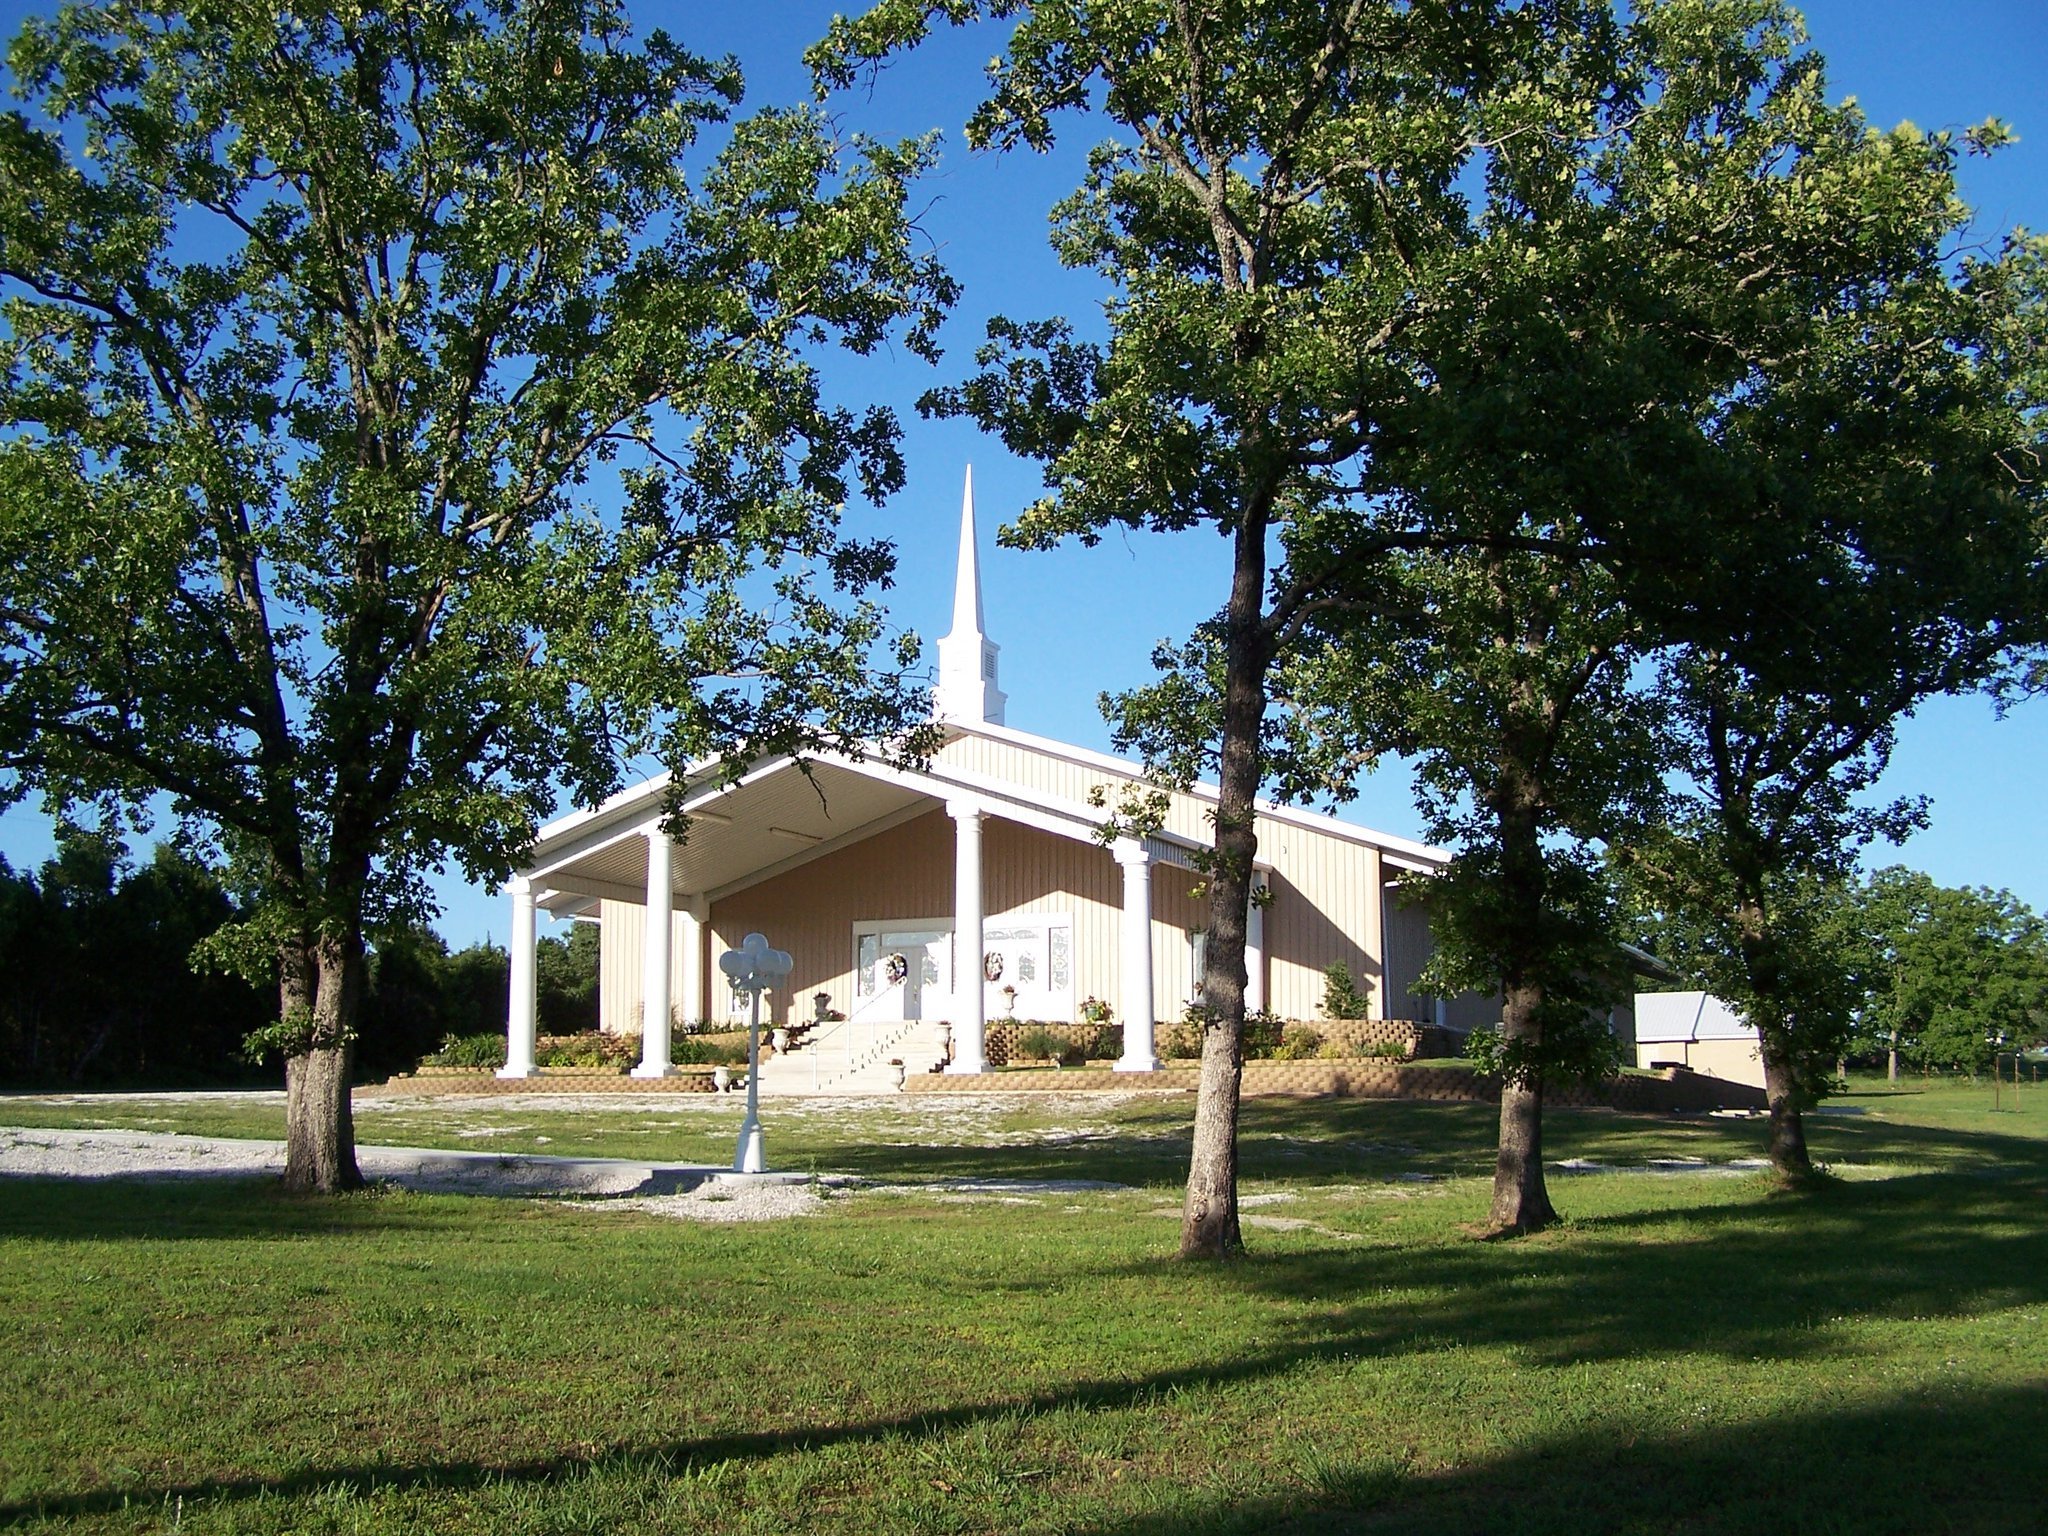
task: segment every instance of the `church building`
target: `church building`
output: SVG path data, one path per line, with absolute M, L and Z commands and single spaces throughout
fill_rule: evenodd
M 1177 1021 L 1197 994 L 1207 919 L 1195 858 L 1209 843 L 1213 785 L 1172 794 L 1156 834 L 1103 840 L 1107 810 L 1142 774 L 1131 762 L 1008 727 L 997 645 L 984 631 L 971 472 L 963 501 L 951 631 L 939 643 L 934 708 L 944 742 L 918 770 L 831 754 L 760 761 L 729 783 L 715 761 L 691 766 L 681 798 L 688 833 L 678 842 L 659 826 L 671 780 L 662 775 L 545 826 L 510 891 L 514 917 L 507 1077 L 534 1073 L 536 911 L 601 924 L 601 1027 L 644 1036 L 639 1077 L 667 1074 L 671 1029 L 744 1016 L 719 974 L 717 956 L 756 930 L 795 959 L 787 991 L 762 998 L 780 1026 L 836 1015 L 879 1050 L 943 1019 L 946 1071 L 982 1072 L 989 1022 L 1005 1018 L 1069 1023 L 1108 1014 L 1123 1027 L 1120 1069 L 1140 1074 L 1159 1067 L 1155 1020 Z M 1447 861 L 1439 850 L 1312 812 L 1260 803 L 1255 877 L 1265 896 L 1249 910 L 1248 1004 L 1289 1018 L 1320 1013 L 1327 966 L 1346 964 L 1378 1018 L 1470 1025 L 1498 1006 L 1473 997 L 1445 1005 L 1411 990 L 1431 948 L 1425 915 L 1402 891 Z

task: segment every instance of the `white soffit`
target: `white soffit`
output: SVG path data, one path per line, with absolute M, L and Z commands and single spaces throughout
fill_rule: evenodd
M 812 760 L 809 777 L 790 763 L 746 782 L 704 804 L 720 821 L 707 816 L 694 819 L 674 849 L 672 889 L 677 893 L 694 895 L 729 886 L 798 852 L 836 842 L 870 824 L 900 815 L 933 797 L 828 761 Z M 632 832 L 556 863 L 537 866 L 538 876 L 557 889 L 632 901 L 644 900 L 646 872 L 646 828 L 660 805 L 657 796 Z

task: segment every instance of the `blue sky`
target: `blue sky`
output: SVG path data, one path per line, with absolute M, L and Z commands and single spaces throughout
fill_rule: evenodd
M 1011 725 L 1084 745 L 1108 746 L 1096 696 L 1147 681 L 1152 644 L 1181 634 L 1220 603 L 1228 560 L 1212 535 L 1112 535 L 1097 547 L 1027 555 L 993 548 L 994 527 L 1039 493 L 1038 472 L 965 423 L 918 421 L 912 403 L 922 390 L 964 375 L 989 314 L 1091 316 L 1103 296 L 1097 279 L 1060 270 L 1045 242 L 1046 208 L 1075 183 L 1086 139 L 1076 137 L 1050 157 L 1000 160 L 968 153 L 958 133 L 995 38 L 946 33 L 930 49 L 837 103 L 848 127 L 888 137 L 938 128 L 946 137 L 945 162 L 928 186 L 923 225 L 966 290 L 945 337 L 949 355 L 936 371 L 903 355 L 829 361 L 831 386 L 848 401 L 891 403 L 905 420 L 909 485 L 884 509 L 853 509 L 856 527 L 895 539 L 900 550 L 895 619 L 931 639 L 947 628 L 962 470 L 972 462 L 983 529 L 983 571 L 989 634 L 999 643 Z M 1874 122 L 1962 127 L 1996 114 L 2016 128 L 2021 142 L 1994 158 L 1965 164 L 1965 186 L 1987 240 L 2016 225 L 2048 229 L 2048 12 L 2040 0 L 1818 0 L 1804 8 L 1837 96 L 1855 95 Z M 1986 700 L 1934 702 L 1904 725 L 1885 790 L 1932 797 L 1933 826 L 1898 850 L 1877 850 L 1873 862 L 1905 861 L 1948 883 L 2009 887 L 2035 908 L 2048 908 L 2039 764 L 2048 758 L 2048 700 L 2022 704 L 2001 721 Z M 635 15 L 703 53 L 736 52 L 747 69 L 750 102 L 792 98 L 804 87 L 798 56 L 832 12 L 831 5 L 635 6 Z M 439 882 L 443 934 L 456 944 L 507 931 L 506 901 L 469 887 L 457 875 Z M 1370 778 L 1344 816 L 1406 836 L 1421 835 L 1405 773 L 1389 767 Z M 0 814 L 0 851 L 18 868 L 48 855 L 47 824 L 31 805 Z M 33 6 L 0 3 L 0 26 L 10 36 Z

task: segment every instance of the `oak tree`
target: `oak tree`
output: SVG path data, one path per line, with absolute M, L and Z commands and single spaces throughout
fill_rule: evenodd
M 1373 452 L 1383 417 L 1427 386 L 1403 339 L 1439 303 L 1443 262 L 1471 230 L 1467 180 L 1485 175 L 1484 102 L 1536 122 L 1602 93 L 1605 7 L 1560 0 L 1537 4 L 1303 0 L 930 0 L 884 4 L 835 28 L 811 55 L 823 80 L 843 82 L 944 22 L 1016 21 L 967 131 L 972 144 L 1009 152 L 1046 149 L 1064 113 L 1107 123 L 1084 183 L 1054 211 L 1054 243 L 1063 263 L 1097 272 L 1108 287 L 1106 340 L 1089 340 L 1064 320 L 996 320 L 976 379 L 932 398 L 936 409 L 969 415 L 1043 466 L 1049 493 L 1003 534 L 1012 544 L 1092 543 L 1117 526 L 1211 533 L 1231 549 L 1229 588 L 1217 614 L 1188 645 L 1161 651 L 1170 675 L 1113 703 L 1117 735 L 1170 784 L 1213 772 L 1218 790 L 1208 862 L 1202 1071 L 1180 1249 L 1185 1256 L 1227 1256 L 1242 1247 L 1236 1195 L 1238 1093 L 1243 1055 L 1245 940 L 1261 788 L 1312 793 L 1282 762 L 1269 682 L 1316 613 L 1372 602 L 1383 556 L 1442 536 L 1399 515 L 1351 529 L 1340 552 L 1281 533 L 1338 505 L 1380 507 Z
M 1061 321 L 993 323 L 981 375 L 932 403 L 971 416 L 1044 465 L 1049 491 L 1005 536 L 1030 546 L 1126 526 L 1218 532 L 1233 550 L 1228 600 L 1186 645 L 1161 647 L 1162 680 L 1112 702 L 1120 737 L 1173 783 L 1213 770 L 1218 785 L 1204 1000 L 1209 1015 L 1181 1251 L 1236 1250 L 1235 1131 L 1242 1034 L 1243 940 L 1259 791 L 1342 797 L 1360 765 L 1391 749 L 1423 756 L 1430 811 L 1461 853 L 1438 904 L 1461 977 L 1503 987 L 1505 1092 L 1493 1223 L 1523 1231 L 1550 1218 L 1539 1165 L 1542 1076 L 1585 1063 L 1583 1018 L 1606 919 L 1593 859 L 1664 766 L 1629 694 L 1641 660 L 1671 643 L 1750 632 L 1749 563 L 1790 571 L 1829 532 L 1809 504 L 1791 509 L 1742 432 L 1755 399 L 1801 400 L 1820 424 L 1850 380 L 1815 363 L 1837 351 L 1881 371 L 1885 328 L 1857 331 L 1957 211 L 1944 144 L 1909 130 L 1876 136 L 1852 106 L 1834 106 L 1793 12 L 1778 3 L 1272 4 L 933 0 L 886 4 L 836 28 L 812 59 L 836 81 L 947 21 L 1017 18 L 969 137 L 1002 150 L 1045 148 L 1061 114 L 1092 112 L 1111 127 L 1084 184 L 1054 212 L 1059 255 L 1107 282 L 1107 340 L 1089 341 Z
M 1859 852 L 1879 837 L 1896 840 L 1926 819 L 1917 799 L 1873 799 L 1901 720 L 1929 697 L 1970 692 L 2015 672 L 2048 623 L 2048 429 L 2035 383 L 2044 324 L 2037 244 L 2015 237 L 1989 257 L 1954 258 L 1967 212 L 1953 195 L 1954 140 L 1902 130 L 1891 137 L 1868 185 L 1891 188 L 1889 212 L 1865 219 L 1860 237 L 1891 255 L 1832 292 L 1796 345 L 1751 378 L 1717 423 L 1716 448 L 1741 468 L 1748 514 L 1722 528 L 1724 591 L 1711 579 L 1666 616 L 1676 641 L 1661 666 L 1657 694 L 1673 771 L 1671 805 L 1661 824 L 1623 847 L 1623 862 L 1651 902 L 1697 934 L 1698 970 L 1758 1031 L 1769 1102 L 1769 1158 L 1785 1181 L 1811 1177 L 1802 1117 L 1824 1091 L 1852 1024 L 1853 1002 L 1827 896 L 1849 879 Z
M 21 109 L 0 120 L 0 788 L 66 805 L 145 804 L 160 793 L 247 872 L 261 899 L 225 955 L 278 986 L 288 1087 L 288 1185 L 329 1191 L 357 1183 L 348 1081 L 364 973 L 364 923 L 420 911 L 423 872 L 452 859 L 475 878 L 505 875 L 565 782 L 587 800 L 615 785 L 623 758 L 652 750 L 668 761 L 872 736 L 901 715 L 882 616 L 858 594 L 887 575 L 887 549 L 844 534 L 836 510 L 851 493 L 878 499 L 901 481 L 893 418 L 829 404 L 813 367 L 820 345 L 868 349 L 895 333 L 925 355 L 951 286 L 912 246 L 904 195 L 924 147 L 841 144 L 828 117 L 803 107 L 733 117 L 743 89 L 734 63 L 696 57 L 657 30 L 638 38 L 613 0 L 406 0 L 390 5 L 115 0 L 28 24 L 9 55 Z

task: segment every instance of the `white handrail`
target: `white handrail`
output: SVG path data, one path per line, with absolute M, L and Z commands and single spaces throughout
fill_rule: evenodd
M 883 1058 L 908 1038 L 923 1020 L 840 1020 L 814 1025 L 802 1042 L 795 1047 L 811 1057 L 811 1086 L 815 1092 Z M 836 1070 L 827 1070 L 828 1057 L 836 1057 Z

